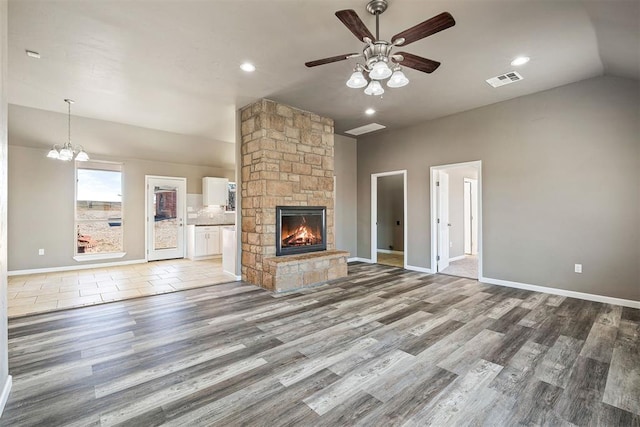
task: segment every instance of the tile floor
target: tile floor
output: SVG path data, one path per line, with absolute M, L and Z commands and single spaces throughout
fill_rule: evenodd
M 205 286 L 234 280 L 231 276 L 223 272 L 221 259 L 194 261 L 186 259 L 178 259 L 115 267 L 89 269 L 15 276 L 8 277 L 8 316 L 12 317 L 103 303 Z

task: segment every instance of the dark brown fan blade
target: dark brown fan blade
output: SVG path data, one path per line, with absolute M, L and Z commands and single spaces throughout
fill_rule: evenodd
M 312 67 L 339 61 L 345 60 L 355 55 L 359 55 L 356 53 L 351 53 L 349 54 L 345 54 L 332 57 L 328 58 L 321 59 L 308 62 L 304 63 L 308 67 Z
M 392 37 L 392 43 L 401 38 L 406 40 L 399 46 L 404 46 L 448 28 L 455 25 L 455 21 L 451 14 L 444 12 L 427 20 Z
M 405 58 L 398 64 L 420 71 L 427 73 L 431 73 L 437 69 L 440 65 L 440 62 L 435 61 L 408 53 L 404 52 L 397 53 Z
M 359 17 L 354 10 L 348 9 L 350 10 L 341 10 L 336 12 L 335 14 L 342 23 L 361 41 L 366 37 L 367 37 L 373 41 L 375 38 L 362 21 Z

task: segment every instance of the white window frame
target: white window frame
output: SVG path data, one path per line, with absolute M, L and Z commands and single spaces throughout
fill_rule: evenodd
M 124 164 L 116 162 L 98 161 L 92 160 L 87 162 L 75 162 L 74 173 L 75 182 L 74 183 L 74 234 L 74 254 L 73 259 L 79 262 L 121 258 L 125 256 L 127 252 L 124 252 L 125 240 L 124 230 L 125 220 L 124 191 Z M 121 176 L 121 192 L 122 196 L 121 203 L 121 221 L 122 245 L 122 251 L 114 252 L 91 253 L 87 254 L 83 253 L 78 253 L 77 238 L 78 226 L 77 207 L 78 185 L 78 169 L 90 169 L 106 171 L 120 172 Z

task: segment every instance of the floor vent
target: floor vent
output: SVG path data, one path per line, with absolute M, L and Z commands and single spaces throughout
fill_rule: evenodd
M 522 80 L 523 78 L 518 72 L 513 71 L 508 73 L 491 78 L 486 80 L 486 82 L 495 88 L 508 84 Z

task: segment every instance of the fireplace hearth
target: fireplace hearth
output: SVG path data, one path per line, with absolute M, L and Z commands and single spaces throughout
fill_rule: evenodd
M 323 251 L 327 249 L 326 224 L 326 207 L 292 206 L 276 206 L 276 255 L 279 256 L 293 254 L 299 254 L 308 252 Z

